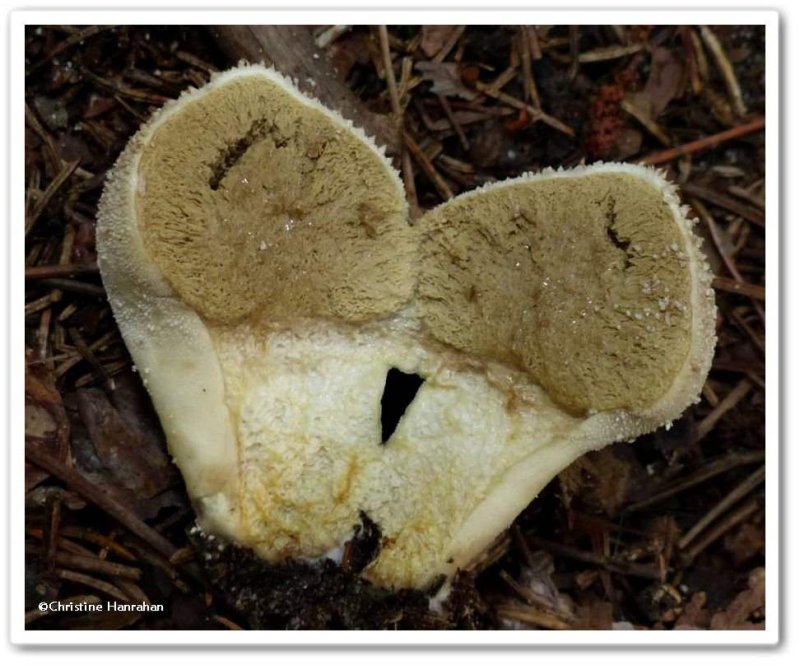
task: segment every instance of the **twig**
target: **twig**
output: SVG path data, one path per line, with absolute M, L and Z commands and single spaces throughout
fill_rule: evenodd
M 620 108 L 625 111 L 634 118 L 644 127 L 661 143 L 665 146 L 670 146 L 672 142 L 669 137 L 657 123 L 637 106 L 624 98 L 620 103 Z
M 683 550 L 705 529 L 719 517 L 763 482 L 765 478 L 765 466 L 762 465 L 729 493 L 701 518 L 678 542 L 678 547 Z
M 468 119 L 464 118 L 460 113 L 458 117 L 463 125 L 472 122 L 477 122 L 492 116 L 503 118 L 514 115 L 516 115 L 513 109 L 502 106 L 483 106 L 480 102 L 474 101 L 468 101 L 457 99 L 450 99 L 449 101 L 451 108 L 462 110 L 470 114 Z M 428 104 L 434 104 L 433 100 L 429 100 Z M 470 85 L 476 85 L 473 81 Z
M 85 120 L 77 124 L 77 129 L 85 134 L 94 141 L 95 144 L 100 147 L 103 153 L 110 153 L 115 137 L 113 133 L 101 123 L 90 120 Z
M 45 146 L 45 152 L 51 168 L 53 172 L 59 172 L 63 167 L 63 163 L 54 140 L 39 121 L 36 115 L 26 102 L 25 104 L 25 122 L 43 142 Z
M 697 428 L 693 443 L 697 443 L 710 433 L 716 425 L 719 420 L 729 411 L 735 407 L 749 392 L 752 387 L 750 380 L 747 378 L 741 380 L 725 397 L 699 424 Z
M 708 380 L 706 380 L 703 385 L 702 392 L 708 403 L 713 407 L 714 407 L 718 404 L 720 400 L 717 394 L 713 388 L 710 384 Z
M 76 280 L 60 278 L 43 278 L 37 283 L 42 286 L 60 290 L 90 297 L 105 298 L 106 292 L 103 286 L 81 282 Z
M 740 187 L 736 185 L 732 185 L 727 188 L 730 193 L 739 198 L 746 200 L 759 210 L 763 211 L 765 204 L 763 196 L 760 196 L 752 192 L 752 185 L 746 188 Z M 764 182 L 762 178 L 760 181 L 756 181 L 755 185 L 757 186 Z
M 409 151 L 403 147 L 401 158 L 401 162 L 404 186 L 409 204 L 410 212 L 412 220 L 417 219 L 420 215 L 420 211 L 414 176 L 414 172 Z
M 577 25 L 573 25 L 568 28 L 569 38 L 569 57 L 570 65 L 567 73 L 567 77 L 570 81 L 574 80 L 577 75 L 579 68 L 579 43 L 580 39 L 579 28 Z
M 351 30 L 352 26 L 348 25 L 330 25 L 319 31 L 314 38 L 316 46 L 321 49 L 324 49 L 333 43 L 340 37 Z
M 129 104 L 124 99 L 120 94 L 114 94 L 113 99 L 125 110 L 141 123 L 147 122 L 147 116 L 139 112 Z
M 413 70 L 414 62 L 412 58 L 408 56 L 404 56 L 401 61 L 400 74 L 400 80 L 398 84 L 398 94 L 400 107 L 404 109 L 407 107 L 410 97 L 410 92 L 421 82 L 421 78 L 412 74 Z
M 28 317 L 50 307 L 53 303 L 52 295 L 49 292 L 48 294 L 26 304 L 25 307 L 25 316 Z
M 94 274 L 100 272 L 96 261 L 89 263 L 83 263 L 59 265 L 50 265 L 26 267 L 25 272 L 25 280 L 35 280 L 49 278 L 73 277 L 80 274 Z
M 104 367 L 104 376 L 111 378 L 130 367 L 130 360 L 126 357 L 123 359 L 112 362 L 108 362 Z M 99 377 L 93 370 L 91 373 L 82 376 L 76 379 L 74 386 L 78 388 L 84 387 L 92 384 L 103 377 Z
M 467 26 L 457 26 L 451 33 L 448 39 L 432 59 L 433 62 L 440 63 L 444 61 L 444 60 L 463 34 Z
M 567 630 L 571 628 L 571 624 L 535 608 L 514 602 L 509 602 L 496 605 L 495 608 L 498 618 L 518 621 L 526 624 L 554 630 Z
M 449 103 L 445 97 L 441 95 L 437 95 L 437 98 L 459 141 L 462 147 L 465 151 L 469 151 L 469 143 L 463 129 L 456 118 Z
M 518 69 L 511 65 L 502 72 L 493 80 L 487 85 L 492 91 L 496 93 L 500 91 L 517 76 Z
M 526 31 L 531 56 L 533 60 L 538 60 L 542 59 L 542 53 L 535 26 L 526 26 Z
M 379 38 L 386 81 L 393 113 L 395 126 L 398 136 L 404 135 L 404 110 L 401 106 L 389 48 L 389 40 L 388 29 L 384 24 L 378 27 Z M 417 218 L 419 214 L 419 207 L 414 180 L 413 170 L 405 141 L 398 141 L 400 148 L 400 158 L 405 190 L 412 218 Z
M 765 287 L 728 278 L 716 276 L 712 282 L 712 288 L 736 294 L 744 295 L 761 301 L 765 301 Z
M 100 378 L 107 393 L 111 396 L 113 392 L 113 383 L 108 373 L 103 365 L 99 361 L 92 350 L 83 338 L 77 328 L 70 327 L 68 331 L 71 338 L 76 348 L 82 357 L 87 361 L 94 371 Z
M 49 184 L 37 201 L 30 215 L 25 221 L 25 234 L 27 235 L 41 214 L 55 195 L 72 175 L 80 164 L 80 159 L 75 161 L 66 163 L 61 170 Z
M 146 548 L 135 542 L 128 542 L 128 547 L 145 563 L 161 569 L 167 576 L 175 587 L 185 592 L 188 588 L 187 584 L 181 578 L 177 569 L 169 560 L 179 551 L 177 548 L 171 557 L 166 558 Z M 199 581 L 203 579 L 195 565 L 188 563 L 180 569 L 188 575 Z
M 94 557 L 95 555 L 92 551 L 73 541 L 66 537 L 58 536 L 57 547 L 65 552 L 87 557 Z M 45 529 L 36 527 L 26 527 L 26 533 L 32 537 L 44 541 L 46 538 Z
M 91 351 L 103 350 L 113 341 L 119 341 L 118 334 L 118 329 L 113 329 L 89 345 Z M 57 378 L 62 376 L 69 370 L 80 362 L 84 358 L 79 354 L 74 354 L 55 368 L 55 374 Z
M 443 200 L 448 200 L 454 196 L 453 192 L 433 165 L 425 153 L 408 133 L 404 131 L 404 142 L 408 151 L 428 177 L 432 182 Z
M 60 313 L 57 319 L 59 323 L 62 323 L 68 319 L 78 311 L 78 304 L 74 301 L 67 304 L 64 308 Z
M 55 566 L 55 559 L 58 548 L 60 522 L 61 520 L 61 500 L 58 494 L 52 494 L 48 499 L 46 505 L 46 517 L 43 530 L 44 558 L 49 570 L 53 570 Z
M 36 335 L 38 359 L 52 370 L 52 357 L 48 358 L 49 338 L 52 315 L 52 309 L 48 308 L 42 312 Z
M 62 462 L 43 452 L 34 446 L 26 446 L 25 453 L 27 459 L 52 475 L 57 477 L 67 484 L 70 488 L 107 513 L 131 532 L 147 543 L 156 551 L 167 558 L 171 557 L 177 548 L 160 534 L 145 523 L 112 494 L 111 490 L 107 487 L 97 485 L 73 468 L 65 466 Z
M 170 558 L 169 563 L 174 566 L 180 566 L 195 559 L 196 553 L 195 548 L 190 545 L 181 548 Z
M 764 381 L 762 377 L 757 375 L 753 372 L 748 372 L 747 375 L 750 380 L 763 391 L 767 389 Z
M 761 507 L 761 501 L 754 499 L 732 513 L 718 524 L 714 529 L 710 530 L 704 538 L 684 553 L 684 558 L 688 564 L 710 545 L 730 530 L 746 519 Z
M 129 561 L 136 561 L 136 557 L 126 548 L 116 541 L 109 537 L 85 528 L 69 526 L 64 526 L 61 531 L 66 536 L 79 539 L 100 546 Z
M 764 117 L 759 116 L 734 128 L 669 149 L 651 154 L 643 159 L 640 163 L 651 165 L 662 164 L 683 156 L 690 155 L 703 150 L 717 147 L 727 141 L 745 136 L 763 129 L 765 125 Z
M 724 49 L 716 36 L 710 28 L 706 26 L 700 26 L 700 33 L 704 43 L 711 53 L 719 69 L 724 81 L 734 112 L 740 117 L 744 116 L 747 112 L 742 97 L 741 89 L 737 80 L 734 69 L 727 56 Z
M 472 164 L 452 157 L 445 154 L 442 154 L 436 159 L 441 165 L 446 166 L 451 170 L 462 174 L 473 175 L 475 174 L 475 169 Z
M 696 96 L 701 93 L 704 85 L 709 77 L 709 67 L 707 58 L 700 39 L 695 30 L 689 28 L 689 33 L 691 41 L 693 53 L 697 67 L 697 72 L 700 85 L 694 92 Z
M 58 578 L 93 588 L 106 594 L 124 603 L 129 603 L 132 599 L 126 594 L 114 585 L 110 583 L 82 573 L 78 573 L 70 570 L 58 569 L 54 573 Z
M 745 219 L 763 228 L 765 225 L 765 217 L 764 212 L 743 204 L 728 196 L 693 183 L 687 183 L 681 186 L 685 192 L 704 200 L 714 205 L 724 208 Z
M 694 209 L 705 222 L 709 229 L 710 234 L 718 252 L 730 274 L 739 282 L 745 282 L 734 261 L 729 255 L 722 241 L 721 234 L 714 218 L 704 205 L 697 199 L 691 198 L 690 203 Z M 755 299 L 751 299 L 753 307 L 761 320 L 765 325 L 766 319 L 762 304 Z
M 748 336 L 757 349 L 763 353 L 765 350 L 763 338 L 759 335 L 756 332 L 739 312 L 733 309 L 730 313 L 736 323 Z
M 703 220 L 706 224 L 717 251 L 730 274 L 738 281 L 744 281 L 736 265 L 725 248 L 719 228 L 714 218 L 702 203 L 690 197 L 689 201 L 693 208 Z
M 243 628 L 233 621 L 227 618 L 220 615 L 214 614 L 212 617 L 213 620 L 222 625 L 230 630 L 243 630 Z
M 645 49 L 645 44 L 631 44 L 633 45 L 603 47 L 582 53 L 578 55 L 578 62 L 582 64 L 587 63 L 599 62 L 629 56 Z
M 439 157 L 440 167 L 442 171 L 449 179 L 458 184 L 464 189 L 473 189 L 479 184 L 474 176 L 466 176 L 462 173 L 453 169 L 448 165 L 440 161 L 444 155 Z
M 106 79 L 85 68 L 82 68 L 82 73 L 99 86 L 119 95 L 141 102 L 156 106 L 160 106 L 172 99 L 169 97 L 122 86 Z
M 389 40 L 387 27 L 381 24 L 378 28 L 379 39 L 385 74 L 391 105 L 396 121 L 400 126 L 402 115 L 402 110 L 400 105 L 395 76 L 389 46 Z
M 515 39 L 515 43 L 519 52 L 522 70 L 525 95 L 524 100 L 528 103 L 532 104 L 535 108 L 541 108 L 541 104 L 532 71 L 531 54 L 528 37 L 528 28 L 522 27 Z
M 764 459 L 764 455 L 762 451 L 746 453 L 733 453 L 711 463 L 649 497 L 625 508 L 626 514 L 638 511 L 669 498 L 679 493 L 692 488 L 708 480 L 739 466 L 756 463 Z
M 141 579 L 141 570 L 127 565 L 102 560 L 96 557 L 90 557 L 63 552 L 56 553 L 55 561 L 60 566 L 104 574 L 114 577 L 122 577 L 134 580 Z
M 616 560 L 579 549 L 565 544 L 553 542 L 534 536 L 525 536 L 528 542 L 555 555 L 562 556 L 598 566 L 607 571 L 624 575 L 629 575 L 657 580 L 661 580 L 661 573 L 651 565 Z
M 765 368 L 763 362 L 743 361 L 737 360 L 715 359 L 712 363 L 712 371 L 733 372 L 745 374 L 749 376 L 752 372 L 763 376 Z
M 507 553 L 511 544 L 511 538 L 508 531 L 504 531 L 494 539 L 494 541 L 464 566 L 464 570 L 477 575 L 495 563 Z
M 701 93 L 703 87 L 703 83 L 699 73 L 699 68 L 693 45 L 691 35 L 695 36 L 690 26 L 682 26 L 678 29 L 681 39 L 681 43 L 686 64 L 687 72 L 691 91 L 695 96 Z
M 106 30 L 112 29 L 116 26 L 110 25 L 89 26 L 81 31 L 74 33 L 57 45 L 39 61 L 30 67 L 25 74 L 29 76 L 55 57 L 66 51 L 70 48 L 99 33 Z
M 125 77 L 135 82 L 160 91 L 166 95 L 172 97 L 179 95 L 181 91 L 180 87 L 153 74 L 136 68 L 130 68 L 124 74 Z
M 521 553 L 526 564 L 530 568 L 534 567 L 534 560 L 531 552 L 519 526 L 515 524 L 512 528 L 512 531 L 514 543 Z
M 531 117 L 532 121 L 540 120 L 569 136 L 574 136 L 574 130 L 559 120 L 542 111 L 541 109 L 537 109 L 508 94 L 496 90 L 491 86 L 476 80 L 475 88 L 481 92 L 489 96 L 518 109 L 527 111 Z
M 184 62 L 196 68 L 204 70 L 210 73 L 218 71 L 217 68 L 203 60 L 192 54 L 182 50 L 175 51 L 175 57 Z

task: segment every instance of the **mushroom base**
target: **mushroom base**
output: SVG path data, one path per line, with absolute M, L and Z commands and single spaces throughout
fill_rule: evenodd
M 475 556 L 508 524 L 491 514 L 482 525 L 470 525 L 470 542 L 460 544 L 464 525 L 516 464 L 552 446 L 569 448 L 568 440 L 581 421 L 555 406 L 545 392 L 524 375 L 498 365 L 465 362 L 463 356 L 425 344 L 398 319 L 358 328 L 316 324 L 268 333 L 246 326 L 212 330 L 212 338 L 223 372 L 227 405 L 239 445 L 236 540 L 270 561 L 318 558 L 349 540 L 362 512 L 378 525 L 383 536 L 378 556 L 364 571 L 364 577 L 382 586 L 422 588 L 442 573 L 448 575 Z M 381 400 L 388 372 L 393 369 L 419 375 L 424 381 L 387 441 L 382 442 Z M 526 488 L 525 501 L 530 501 L 540 488 Z

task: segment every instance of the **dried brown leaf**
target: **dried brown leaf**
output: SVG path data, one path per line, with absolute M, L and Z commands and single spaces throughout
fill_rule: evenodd
M 358 31 L 352 31 L 338 39 L 329 47 L 328 54 L 335 70 L 341 80 L 346 80 L 354 66 L 358 64 L 364 65 L 370 62 L 370 37 L 369 33 Z
M 706 594 L 703 592 L 698 592 L 693 594 L 689 602 L 684 608 L 683 612 L 675 624 L 675 629 L 693 630 L 696 629 L 707 629 L 710 618 L 710 610 L 704 608 L 706 601 Z
M 612 629 L 614 621 L 613 616 L 613 609 L 611 604 L 594 597 L 590 597 L 583 603 L 578 605 L 576 609 L 576 622 L 573 628 L 583 630 L 608 630 Z
M 710 628 L 716 630 L 731 630 L 764 629 L 764 620 L 755 619 L 752 615 L 759 613 L 763 615 L 765 604 L 765 569 L 756 567 L 750 574 L 748 581 L 748 588 L 737 595 L 725 610 L 715 613 L 711 619 Z
M 757 556 L 763 556 L 765 551 L 765 529 L 762 512 L 759 518 L 744 523 L 737 529 L 728 534 L 723 541 L 724 547 L 731 556 L 736 567 L 740 567 Z
M 432 83 L 431 92 L 438 95 L 455 97 L 459 97 L 466 100 L 472 100 L 477 97 L 477 93 L 464 85 L 462 81 L 459 63 L 441 62 L 418 62 L 415 67 L 422 75 L 423 79 Z
M 447 42 L 453 32 L 458 27 L 451 25 L 426 25 L 421 28 L 422 37 L 420 43 L 420 47 L 428 58 L 435 56 Z
M 630 450 L 623 444 L 617 444 L 599 451 L 591 453 L 580 458 L 558 476 L 565 496 L 565 502 L 569 505 L 573 498 L 580 498 L 587 506 L 601 511 L 609 516 L 615 516 L 642 482 L 646 482 L 646 474 L 638 463 Z
M 77 263 L 86 263 L 95 262 L 97 259 L 95 244 L 95 229 L 94 224 L 86 220 L 81 220 L 75 224 L 76 228 L 76 232 L 73 244 L 71 258 L 72 262 Z
M 615 158 L 621 160 L 625 160 L 639 153 L 640 152 L 643 140 L 642 132 L 634 128 L 626 127 L 621 130 L 615 145 Z
M 92 95 L 89 100 L 87 107 L 84 113 L 84 117 L 88 119 L 92 119 L 102 115 L 112 109 L 119 105 L 115 99 L 109 97 L 94 95 Z
M 42 96 L 38 96 L 33 99 L 33 104 L 43 122 L 51 131 L 55 131 L 66 128 L 69 121 L 68 114 L 63 102 L 60 98 L 51 98 Z
M 643 90 L 645 96 L 649 103 L 649 110 L 652 118 L 657 118 L 675 97 L 680 94 L 685 77 L 685 70 L 683 62 L 676 57 L 670 49 L 659 47 L 655 47 L 652 52 L 651 67 L 649 76 Z
M 25 446 L 36 446 L 54 458 L 69 464 L 69 424 L 61 396 L 56 388 L 52 372 L 43 364 L 36 361 L 31 351 L 26 350 L 25 399 Z M 49 475 L 37 467 L 26 463 L 25 476 L 25 488 L 27 493 Z
M 175 471 L 167 455 L 164 437 L 153 414 L 149 410 L 140 385 L 129 375 L 122 375 L 115 379 L 116 387 L 112 400 L 102 390 L 94 388 L 79 390 L 77 394 L 77 409 L 90 441 L 74 436 L 73 443 L 77 465 L 100 482 L 104 482 L 128 494 L 142 517 L 150 517 L 166 501 L 172 501 L 171 497 L 160 496 L 172 486 L 175 480 Z
M 532 602 L 547 611 L 565 618 L 572 617 L 572 608 L 568 597 L 559 592 L 552 578 L 555 568 L 552 556 L 545 551 L 537 550 L 532 553 L 530 565 L 524 566 L 517 582 L 527 591 L 525 600 Z

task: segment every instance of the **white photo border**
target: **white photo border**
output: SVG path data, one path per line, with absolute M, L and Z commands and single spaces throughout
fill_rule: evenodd
M 19 645 L 353 645 L 395 646 L 422 645 L 450 645 L 585 646 L 778 645 L 781 621 L 779 595 L 781 584 L 779 529 L 780 522 L 779 481 L 781 474 L 779 356 L 780 249 L 779 162 L 779 12 L 741 10 L 665 11 L 573 9 L 559 11 L 519 10 L 430 10 L 417 7 L 412 10 L 322 9 L 272 10 L 68 10 L 20 10 L 9 14 L 9 177 L 7 182 L 9 206 L 9 370 L 8 381 L 10 518 L 8 522 L 10 551 L 8 599 L 10 641 Z M 198 24 L 312 24 L 484 24 L 642 24 L 655 25 L 704 24 L 764 25 L 766 30 L 766 165 L 768 176 L 766 180 L 766 280 L 770 306 L 767 311 L 766 344 L 766 451 L 767 481 L 766 485 L 767 585 L 766 629 L 762 631 L 462 631 L 346 632 L 324 631 L 291 632 L 271 631 L 46 631 L 24 629 L 24 540 L 16 535 L 24 532 L 24 497 L 22 468 L 24 464 L 24 287 L 24 233 L 21 221 L 24 216 L 24 33 L 26 25 L 77 24 Z

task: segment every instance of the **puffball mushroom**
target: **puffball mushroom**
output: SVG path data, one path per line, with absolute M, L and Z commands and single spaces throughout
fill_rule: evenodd
M 711 275 L 674 187 L 655 170 L 627 164 L 600 164 L 523 176 L 466 193 L 430 211 L 412 226 L 399 176 L 383 153 L 361 130 L 301 92 L 271 68 L 244 66 L 223 73 L 165 106 L 132 139 L 109 175 L 99 208 L 97 238 L 102 274 L 119 327 L 157 410 L 204 531 L 251 548 L 267 561 L 335 556 L 365 514 L 381 528 L 381 549 L 361 575 L 378 586 L 420 588 L 471 563 L 560 470 L 584 453 L 666 426 L 697 398 L 710 365 L 715 339 Z M 382 434 L 381 405 L 388 375 L 417 375 L 418 390 L 392 432 Z

